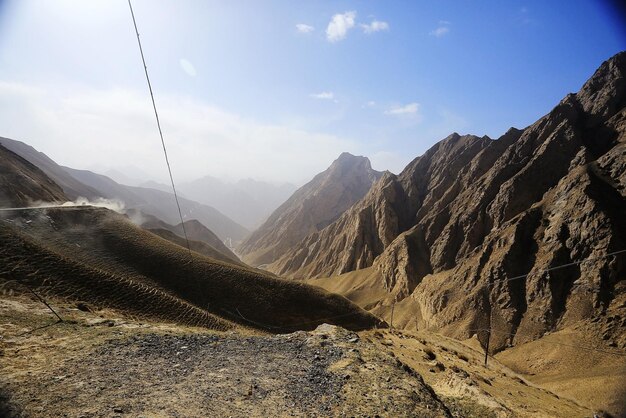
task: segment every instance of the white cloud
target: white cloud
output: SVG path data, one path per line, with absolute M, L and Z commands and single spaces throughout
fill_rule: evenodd
M 362 24 L 360 25 L 364 32 L 364 33 L 368 34 L 381 31 L 385 31 L 389 30 L 389 25 L 387 22 L 374 20 L 369 25 L 367 24 Z
M 137 167 L 157 181 L 167 181 L 167 174 L 149 95 L 144 91 L 117 89 L 98 90 L 72 85 L 59 85 L 49 88 L 0 81 L 0 135 L 25 142 L 45 153 L 60 164 L 80 169 L 99 167 L 106 169 L 119 169 L 126 166 Z M 343 151 L 362 152 L 358 143 L 349 139 L 277 124 L 259 122 L 190 98 L 160 94 L 158 100 L 160 117 L 174 175 L 178 182 L 209 175 L 238 179 L 249 177 L 274 181 L 303 182 L 323 170 Z
M 364 108 L 372 108 L 376 106 L 376 102 L 374 101 L 368 101 L 361 106 Z
M 335 14 L 331 19 L 326 30 L 327 39 L 331 42 L 336 42 L 341 40 L 345 38 L 349 30 L 355 26 L 356 11 L 348 11 L 341 14 Z
M 192 63 L 187 60 L 183 58 L 181 58 L 179 62 L 181 67 L 185 73 L 187 73 L 189 76 L 194 77 L 198 74 L 195 68 Z
M 439 38 L 444 36 L 450 32 L 450 28 L 451 22 L 444 20 L 440 20 L 438 23 L 439 26 L 435 29 L 429 32 L 429 35 L 432 36 Z
M 325 92 L 310 94 L 311 99 L 312 98 L 324 100 L 333 100 L 334 98 L 334 93 L 329 91 L 325 91 Z
M 432 36 L 438 37 L 436 38 L 442 37 L 448 33 L 449 33 L 449 28 L 445 26 L 441 26 L 433 30 L 429 33 Z
M 296 28 L 299 33 L 308 34 L 314 31 L 315 29 L 314 27 L 303 23 L 298 23 L 300 24 L 296 24 Z
M 417 115 L 419 110 L 419 104 L 414 102 L 401 106 L 396 106 L 392 107 L 384 112 L 385 114 L 390 115 Z

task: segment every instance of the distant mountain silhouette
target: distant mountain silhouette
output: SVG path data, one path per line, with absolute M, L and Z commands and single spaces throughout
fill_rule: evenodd
M 214 177 L 207 176 L 193 181 L 179 184 L 178 188 L 183 195 L 189 198 L 216 208 L 247 228 L 252 229 L 257 227 L 281 204 L 296 190 L 295 186 L 288 183 L 281 185 L 250 179 L 244 179 L 233 183 L 224 181 Z

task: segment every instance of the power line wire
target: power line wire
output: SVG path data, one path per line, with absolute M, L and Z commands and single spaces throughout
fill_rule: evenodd
M 181 224 L 188 251 L 192 258 L 192 253 L 189 242 L 182 213 L 177 194 L 170 164 L 164 139 L 152 88 L 149 76 L 138 29 L 134 13 L 131 2 L 131 0 L 127 0 L 130 10 L 137 39 L 145 74 L 147 83 L 149 90 L 158 129 L 167 166 L 172 188 L 181 222 Z
M 528 277 L 532 273 L 543 273 L 575 265 L 578 265 L 587 262 L 597 260 L 604 258 L 622 253 L 626 253 L 626 249 L 624 249 L 603 255 L 582 260 L 548 268 L 537 272 L 530 272 L 526 274 L 512 277 L 498 281 L 503 281 L 507 282 L 516 280 Z M 495 281 L 491 283 L 499 282 Z
M 623 253 L 626 253 L 626 249 L 616 251 L 602 255 L 573 262 L 536 271 L 531 271 L 525 274 L 507 278 L 498 279 L 487 283 L 488 287 L 497 283 L 504 282 L 508 282 L 526 278 L 532 274 L 544 273 L 568 267 L 582 264 L 587 262 L 601 259 Z M 467 294 L 468 290 L 464 290 L 447 290 L 441 293 L 441 295 L 450 295 L 460 293 Z M 582 284 L 575 284 L 577 288 L 584 288 L 595 289 L 597 286 Z

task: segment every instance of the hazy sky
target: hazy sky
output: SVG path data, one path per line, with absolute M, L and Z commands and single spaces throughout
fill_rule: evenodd
M 569 92 L 576 91 L 603 61 L 626 47 L 624 33 L 611 8 L 601 1 L 264 1 L 259 0 L 189 1 L 134 0 L 133 3 L 175 176 L 180 182 L 205 175 L 234 178 L 252 178 L 301 183 L 325 168 L 343 151 L 369 156 L 375 169 L 399 172 L 410 160 L 453 131 L 498 137 L 510 126 L 525 127 L 547 112 Z M 0 135 L 29 143 L 63 165 L 102 171 L 113 168 L 163 181 L 167 175 L 126 0 L 0 0 Z

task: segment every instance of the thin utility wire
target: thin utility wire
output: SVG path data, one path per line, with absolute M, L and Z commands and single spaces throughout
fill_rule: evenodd
M 543 273 L 563 268 L 575 265 L 578 265 L 587 262 L 601 259 L 622 253 L 626 253 L 626 249 L 613 252 L 603 255 L 595 257 L 569 263 L 549 268 L 535 272 L 530 272 L 526 274 L 500 280 L 497 280 L 491 283 L 495 283 L 501 281 L 507 282 L 525 278 L 534 273 Z
M 173 191 L 181 222 L 182 229 L 190 257 L 192 257 L 192 252 L 187 234 L 183 217 L 177 194 L 170 164 L 163 135 L 153 92 L 149 76 L 138 29 L 134 13 L 131 2 L 131 0 L 127 0 L 130 10 L 137 39 L 146 78 L 150 94 L 154 112 L 159 133 L 165 158 Z
M 498 279 L 487 283 L 487 286 L 492 286 L 495 284 L 502 282 L 509 282 L 529 277 L 531 275 L 535 275 L 552 271 L 576 265 L 579 265 L 588 262 L 598 260 L 623 253 L 626 253 L 626 249 L 616 251 L 595 257 L 585 259 L 540 270 L 535 271 L 531 271 L 525 274 L 507 278 Z M 467 294 L 469 290 L 460 289 L 462 290 L 447 290 L 441 293 L 442 296 L 447 295 L 451 295 L 459 293 Z M 598 287 L 594 285 L 578 284 L 573 283 L 573 286 L 580 288 L 585 288 L 594 289 Z

